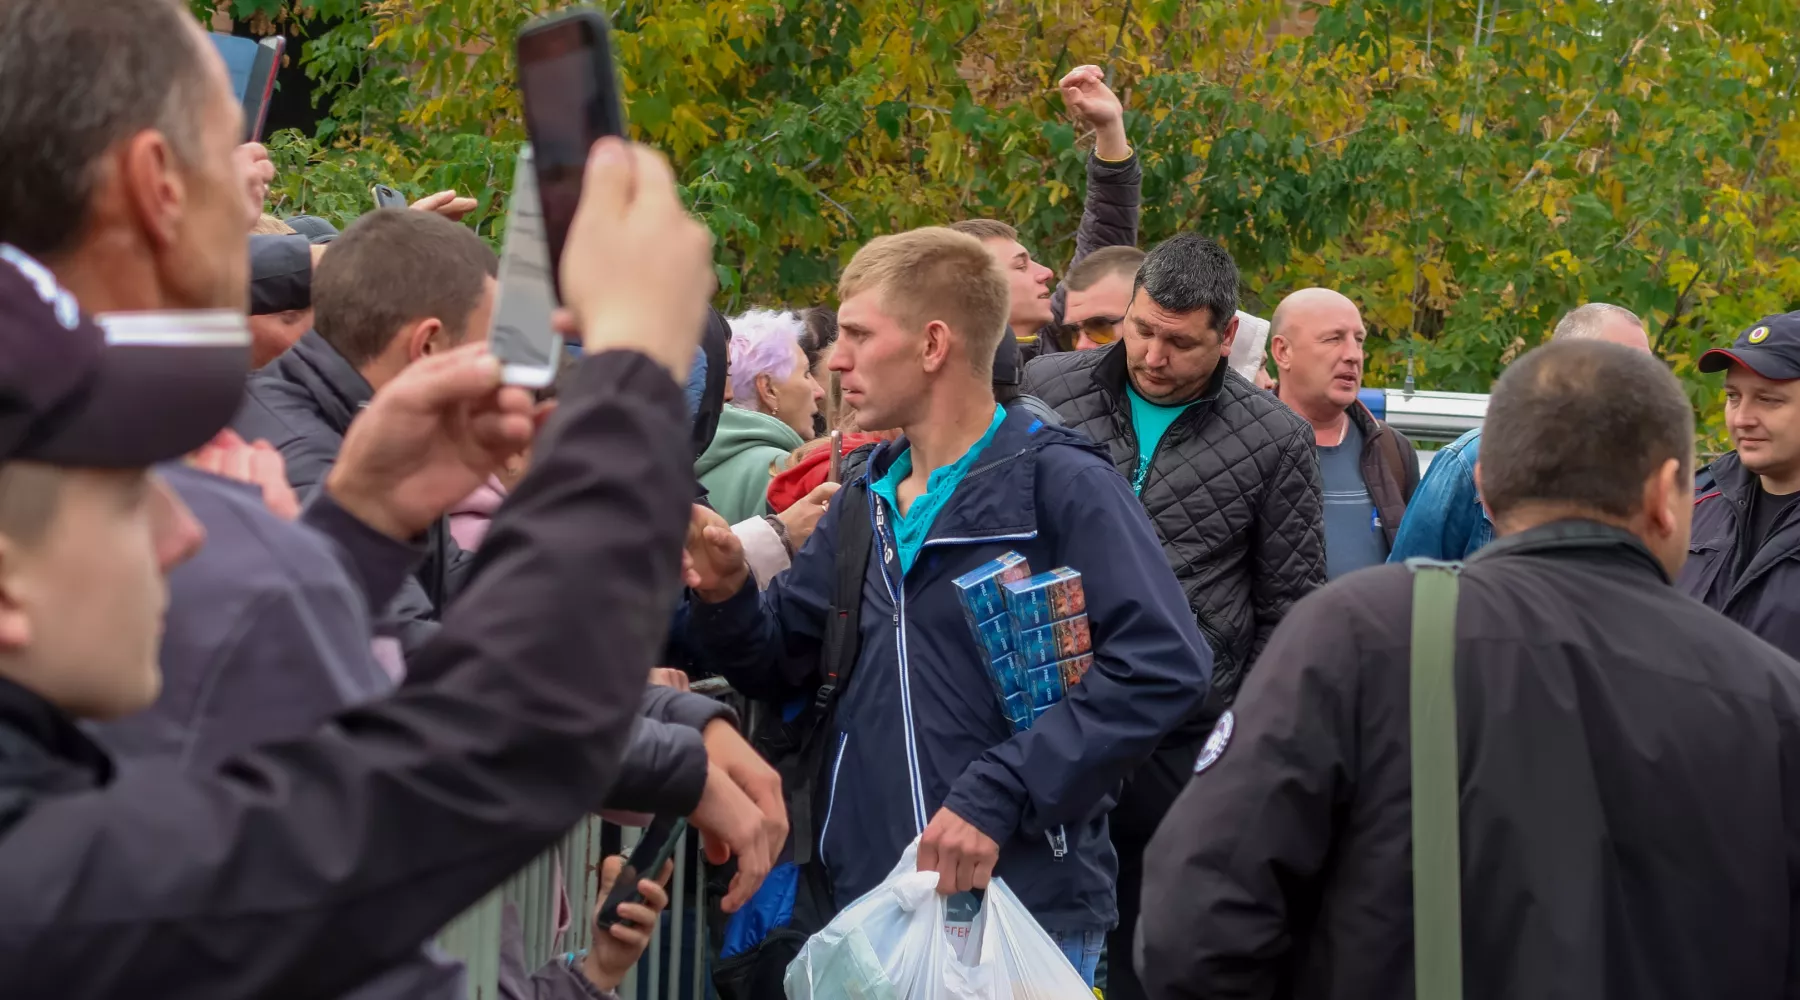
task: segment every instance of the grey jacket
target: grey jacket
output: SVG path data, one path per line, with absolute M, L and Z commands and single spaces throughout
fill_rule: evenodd
M 233 428 L 248 441 L 265 440 L 282 452 L 290 484 L 305 500 L 325 482 L 352 421 L 374 394 L 366 380 L 315 331 L 309 331 L 289 350 L 250 378 L 244 407 L 233 421 Z M 423 557 L 410 580 L 406 581 L 378 620 L 378 632 L 397 637 L 409 658 L 435 634 L 440 612 L 465 583 L 471 560 L 455 543 L 443 521 L 429 530 Z

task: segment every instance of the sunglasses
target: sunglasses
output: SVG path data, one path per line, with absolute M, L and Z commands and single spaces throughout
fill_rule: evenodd
M 1084 334 L 1088 340 L 1097 345 L 1109 345 L 1119 338 L 1123 317 L 1091 317 L 1078 324 L 1064 324 L 1059 328 L 1063 341 L 1072 347 L 1077 341 L 1079 336 Z

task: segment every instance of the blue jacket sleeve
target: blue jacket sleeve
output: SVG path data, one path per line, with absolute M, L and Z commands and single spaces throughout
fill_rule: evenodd
M 1439 560 L 1461 560 L 1467 554 L 1475 527 L 1483 516 L 1474 477 L 1474 464 L 1467 453 L 1466 436 L 1439 452 L 1432 462 L 1408 505 L 1389 557 L 1389 563 L 1400 563 L 1410 558 L 1421 557 Z
M 944 806 L 1002 844 L 1020 829 L 1030 834 L 1086 819 L 1105 796 L 1173 730 L 1201 707 L 1211 682 L 1212 656 L 1150 524 L 1122 476 L 1098 463 L 1077 468 L 1042 460 L 1038 473 L 1040 531 L 1049 534 L 1056 563 L 1082 572 L 1094 653 L 1092 666 L 1061 704 L 1042 715 L 1032 726 L 973 761 L 950 790 Z
M 708 604 L 689 594 L 687 619 L 688 639 L 695 652 L 739 691 L 752 698 L 780 700 L 815 686 L 824 627 L 836 579 L 836 543 L 838 521 L 848 504 L 831 504 L 814 532 L 795 557 L 789 569 L 774 578 L 759 596 L 757 581 L 752 573 L 739 593 L 722 603 Z

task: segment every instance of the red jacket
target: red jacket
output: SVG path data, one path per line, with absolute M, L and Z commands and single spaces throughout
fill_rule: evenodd
M 801 458 L 790 467 L 772 477 L 767 492 L 767 499 L 772 512 L 781 513 L 825 482 L 828 475 L 829 445 L 825 440 L 821 440 Z M 843 435 L 842 443 L 843 453 L 847 455 L 858 447 L 883 440 L 885 435 L 874 433 L 855 433 Z

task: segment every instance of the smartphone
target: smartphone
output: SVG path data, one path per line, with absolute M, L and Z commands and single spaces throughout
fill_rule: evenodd
M 284 36 L 268 36 L 259 41 L 213 32 L 210 37 L 225 63 L 234 93 L 240 101 L 244 114 L 244 142 L 260 141 L 266 123 L 267 113 L 286 44 Z
M 378 209 L 395 208 L 407 208 L 409 204 L 408 200 L 402 193 L 387 185 L 379 183 L 371 186 L 371 194 Z
M 647 828 L 623 866 L 595 920 L 596 932 L 603 934 L 612 926 L 622 921 L 618 913 L 620 904 L 644 902 L 637 883 L 644 878 L 655 878 L 670 859 L 688 825 L 686 817 L 657 816 Z
M 829 446 L 831 450 L 829 460 L 827 482 L 834 483 L 841 483 L 844 463 L 842 432 L 838 430 L 832 430 L 829 435 Z
M 594 143 L 604 136 L 625 136 L 626 124 L 610 41 L 609 21 L 601 11 L 582 7 L 530 24 L 523 29 L 517 39 L 518 70 L 526 128 L 534 151 L 536 175 L 548 243 L 552 285 L 560 301 L 557 271 L 567 236 L 579 199 L 589 152 Z
M 525 143 L 518 154 L 498 272 L 498 292 L 488 334 L 489 351 L 501 362 L 502 379 L 506 384 L 541 390 L 553 383 L 563 352 L 563 338 L 551 325 L 555 304 L 551 281 L 551 268 L 537 186 L 533 146 Z

